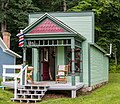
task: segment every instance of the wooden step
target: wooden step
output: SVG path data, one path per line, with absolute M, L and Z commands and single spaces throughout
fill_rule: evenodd
M 27 87 L 22 88 L 28 90 L 30 89 L 35 90 L 41 90 L 48 89 L 45 87 L 46 88 L 41 87 L 43 88 L 39 87 L 30 87 L 32 88 L 28 87 L 30 88 Z
M 30 86 L 41 87 L 50 87 L 48 85 L 44 85 L 36 84 L 28 84 L 24 86 Z
M 24 89 L 47 89 L 49 87 L 47 86 L 37 86 L 33 85 L 35 86 L 24 86 Z
M 16 101 L 23 102 L 23 101 L 28 103 L 31 102 L 35 102 L 36 104 L 37 101 L 41 101 L 41 99 L 45 94 L 45 93 L 47 90 L 48 86 L 39 86 L 31 85 L 33 86 L 29 85 L 25 85 L 23 89 L 21 88 L 22 89 L 18 89 L 17 96 L 17 98 L 13 98 L 10 100 Z
M 17 89 L 20 91 L 27 91 L 25 92 L 30 91 L 47 91 L 47 89 Z
M 25 98 L 11 98 L 12 101 L 16 101 L 23 102 L 23 101 L 28 103 L 31 102 L 35 102 L 35 103 L 39 101 L 41 101 L 41 99 L 37 99 Z
M 40 99 L 44 96 L 42 95 L 18 95 L 17 98 L 21 98 L 28 99 Z
M 16 94 L 19 95 L 41 95 L 41 96 L 45 94 L 28 94 L 22 93 L 24 94 L 20 93 Z

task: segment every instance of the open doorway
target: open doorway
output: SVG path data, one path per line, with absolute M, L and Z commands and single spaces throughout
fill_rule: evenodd
M 42 55 L 41 59 L 42 69 L 42 80 L 45 81 L 52 80 L 50 81 L 55 80 L 55 47 L 43 47 L 42 50 L 42 54 L 40 55 Z

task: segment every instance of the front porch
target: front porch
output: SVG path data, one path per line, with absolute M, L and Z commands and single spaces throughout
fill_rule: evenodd
M 68 90 L 71 91 L 71 98 L 75 98 L 76 96 L 76 91 L 84 87 L 84 84 L 81 82 L 75 84 L 77 85 L 73 86 L 72 85 L 70 82 L 64 83 L 57 83 L 54 81 L 41 81 L 39 82 L 34 82 L 34 84 L 30 83 L 29 83 L 25 86 L 48 86 L 48 89 L 46 90 L 60 90 L 58 91 L 62 90 L 66 90 L 64 91 Z M 14 90 L 14 86 L 15 82 L 13 81 L 7 81 L 5 82 L 1 82 L 1 86 L 2 85 L 6 87 L 13 88 Z M 24 85 L 22 85 L 18 84 L 17 87 L 17 89 L 21 89 L 24 88 Z

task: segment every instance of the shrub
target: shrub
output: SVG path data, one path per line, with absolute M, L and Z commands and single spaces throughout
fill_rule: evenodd
M 108 70 L 112 73 L 120 73 L 120 65 L 110 64 L 110 69 Z

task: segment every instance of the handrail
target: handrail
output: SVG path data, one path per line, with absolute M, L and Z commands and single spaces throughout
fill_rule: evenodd
M 14 97 L 16 100 L 17 96 L 17 83 L 18 85 L 17 79 L 22 73 L 23 75 L 24 70 L 25 71 L 25 85 L 26 83 L 26 76 L 27 70 L 25 70 L 28 66 L 27 64 L 22 70 L 23 71 L 20 71 L 16 77 L 14 77 L 15 82 L 14 85 Z
M 14 80 L 19 77 L 28 66 L 27 64 L 22 70 L 22 72 L 21 70 L 15 78 L 14 76 Z

